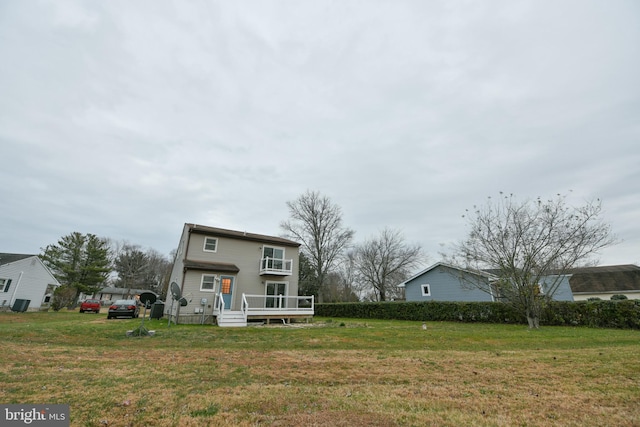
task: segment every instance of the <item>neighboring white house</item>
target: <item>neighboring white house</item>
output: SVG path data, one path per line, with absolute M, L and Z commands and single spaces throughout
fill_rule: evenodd
M 5 310 L 16 307 L 29 301 L 27 310 L 32 311 L 45 310 L 50 307 L 54 291 L 60 284 L 50 271 L 43 263 L 37 255 L 20 254 L 0 253 L 0 308 Z M 15 304 L 18 299 L 18 305 Z

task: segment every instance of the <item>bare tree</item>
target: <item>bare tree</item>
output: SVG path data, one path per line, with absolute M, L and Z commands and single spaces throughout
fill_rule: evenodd
M 162 296 L 163 291 L 168 287 L 171 271 L 173 264 L 168 258 L 157 251 L 153 249 L 148 249 L 145 254 L 148 262 L 148 268 L 146 272 L 147 274 L 144 281 L 148 289 L 149 289 Z
M 123 288 L 135 288 L 142 289 L 144 280 L 148 270 L 148 261 L 146 255 L 139 246 L 124 243 L 118 251 L 114 260 L 114 267 L 118 277 L 117 284 Z
M 137 245 L 133 245 L 126 242 L 121 242 L 114 245 L 116 255 L 114 261 L 114 268 L 118 276 L 116 283 L 120 287 L 152 290 L 157 293 L 161 293 L 168 280 L 170 273 L 171 264 L 169 260 L 154 249 L 149 249 L 144 251 Z
M 349 249 L 341 259 L 339 272 L 340 280 L 343 290 L 343 301 L 350 302 L 360 301 L 363 292 L 362 285 L 357 281 L 356 258 L 356 254 L 355 249 Z
M 600 250 L 615 243 L 616 239 L 611 233 L 610 226 L 599 220 L 602 210 L 601 201 L 589 202 L 579 207 L 568 207 L 565 196 L 558 194 L 556 198 L 544 201 L 540 198 L 518 202 L 513 195 L 506 196 L 501 193 L 499 200 L 489 199 L 485 206 L 474 207 L 472 216 L 468 218 L 470 230 L 466 239 L 455 245 L 452 260 L 467 269 L 478 270 L 492 269 L 500 279 L 496 282 L 476 282 L 470 283 L 512 304 L 527 319 L 530 328 L 538 328 L 540 316 L 545 303 L 552 298 L 562 280 L 562 275 L 580 262 L 586 262 Z
M 379 301 L 384 301 L 388 299 L 400 296 L 399 289 L 397 285 L 410 276 L 411 272 L 422 260 L 422 250 L 420 246 L 407 244 L 399 231 L 386 228 L 378 236 L 368 240 L 356 247 L 355 254 L 355 266 L 361 282 L 369 286 L 373 291 Z
M 342 226 L 342 215 L 340 207 L 332 203 L 328 197 L 321 196 L 319 192 L 307 191 L 294 201 L 287 202 L 290 215 L 290 219 L 281 223 L 281 228 L 286 232 L 288 237 L 296 240 L 302 243 L 302 251 L 307 257 L 315 272 L 316 288 L 318 292 L 318 302 L 323 302 L 323 293 L 328 274 L 333 271 L 342 252 L 349 246 L 355 231 Z

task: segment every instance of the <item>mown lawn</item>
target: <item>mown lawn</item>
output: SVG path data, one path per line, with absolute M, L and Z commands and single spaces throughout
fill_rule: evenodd
M 105 314 L 80 314 L 76 312 L 43 313 L 0 313 L 0 341 L 2 348 L 0 403 L 58 403 L 71 405 L 71 426 L 377 426 L 411 425 L 420 426 L 574 426 L 593 425 L 640 426 L 640 331 L 553 327 L 530 332 L 525 326 L 445 323 L 423 323 L 413 322 L 315 318 L 314 323 L 232 329 L 197 325 L 167 325 L 166 320 L 145 320 L 145 326 L 157 332 L 154 337 L 130 338 L 124 333 L 139 326 L 142 320 L 107 320 Z

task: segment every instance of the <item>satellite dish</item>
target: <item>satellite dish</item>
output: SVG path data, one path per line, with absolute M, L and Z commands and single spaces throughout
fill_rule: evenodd
M 144 308 L 150 308 L 152 304 L 156 302 L 157 298 L 157 295 L 152 292 L 148 291 L 140 294 L 139 299 L 141 303 L 146 307 Z
M 173 299 L 177 301 L 178 300 L 182 297 L 181 292 L 180 286 L 175 282 L 173 282 L 170 284 L 170 288 Z
M 144 306 L 144 311 L 140 327 L 132 332 L 133 335 L 138 336 L 150 336 L 154 334 L 145 327 L 144 324 L 146 316 L 146 312 L 148 308 L 151 308 L 152 304 L 156 302 L 157 296 L 154 292 L 148 291 L 144 291 L 139 296 L 139 300 Z
M 178 299 L 180 306 L 184 306 L 183 307 L 188 305 L 188 300 L 185 298 L 183 297 Z

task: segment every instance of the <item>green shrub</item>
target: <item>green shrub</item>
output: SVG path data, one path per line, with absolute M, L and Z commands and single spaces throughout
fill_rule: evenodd
M 527 321 L 508 304 L 496 302 L 455 302 L 430 301 L 426 302 L 383 302 L 315 304 L 315 315 L 325 317 L 423 321 L 444 321 L 523 324 Z M 540 319 L 541 325 L 567 326 L 581 326 L 611 328 L 623 328 L 640 329 L 640 300 L 620 300 L 616 301 L 590 300 L 588 301 L 551 301 L 546 307 Z
M 498 323 L 518 323 L 524 320 L 520 318 L 510 306 L 502 303 L 478 302 L 471 303 L 455 302 L 442 302 L 431 301 L 427 302 L 388 302 L 315 304 L 315 314 L 324 317 L 336 317 L 407 320 L 418 321 L 452 321 Z
M 622 294 L 613 294 L 610 299 L 615 301 L 616 300 L 626 300 L 629 298 L 626 295 Z

